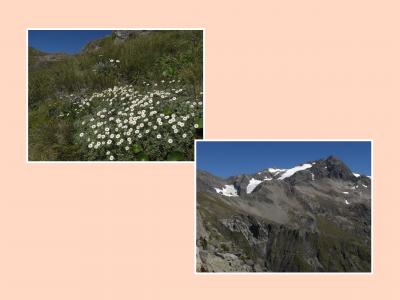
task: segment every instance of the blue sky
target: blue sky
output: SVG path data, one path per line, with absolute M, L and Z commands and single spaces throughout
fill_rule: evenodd
M 44 52 L 62 52 L 72 54 L 78 53 L 89 41 L 101 38 L 112 33 L 112 30 L 28 30 L 28 43 L 30 47 L 33 47 Z
M 289 168 L 305 162 L 321 159 L 333 155 L 342 160 L 353 172 L 365 175 L 371 175 L 371 142 L 260 142 L 227 142 L 197 141 L 197 169 L 205 170 L 217 176 L 224 177 L 246 173 L 254 173 L 260 170 L 268 167 Z

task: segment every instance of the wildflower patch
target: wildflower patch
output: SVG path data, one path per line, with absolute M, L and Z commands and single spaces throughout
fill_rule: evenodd
M 131 85 L 117 86 L 92 94 L 87 97 L 77 97 L 72 94 L 63 99 L 72 103 L 57 117 L 73 119 L 76 131 L 75 142 L 87 151 L 86 158 L 90 160 L 186 160 L 191 159 L 193 148 L 193 141 L 197 136 L 196 130 L 202 127 L 203 103 L 201 98 L 194 99 L 181 85 L 180 80 L 163 81 L 156 83 L 143 82 L 138 86 Z

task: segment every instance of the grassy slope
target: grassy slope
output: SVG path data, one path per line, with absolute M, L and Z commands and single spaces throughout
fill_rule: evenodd
M 74 144 L 72 136 L 76 133 L 73 124 L 56 118 L 57 112 L 65 110 L 66 101 L 60 101 L 60 97 L 70 93 L 87 95 L 93 92 L 100 91 L 113 86 L 127 84 L 136 84 L 141 81 L 156 82 L 161 80 L 180 79 L 184 87 L 194 98 L 198 97 L 202 87 L 202 31 L 159 31 L 128 40 L 122 43 L 115 43 L 112 36 L 103 39 L 95 42 L 102 48 L 96 51 L 84 51 L 78 55 L 61 57 L 57 60 L 43 63 L 40 58 L 43 54 L 34 49 L 29 49 L 29 160 L 81 160 L 84 156 L 83 150 Z M 118 71 L 107 69 L 98 68 L 102 62 L 112 58 L 121 60 Z

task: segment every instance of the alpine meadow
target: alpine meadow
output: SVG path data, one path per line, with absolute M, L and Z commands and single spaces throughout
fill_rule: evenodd
M 194 161 L 194 140 L 203 138 L 203 30 L 115 30 L 102 37 L 88 41 L 78 53 L 56 52 L 48 52 L 29 45 L 28 54 L 28 161 Z M 29 40 L 32 30 L 28 30 Z

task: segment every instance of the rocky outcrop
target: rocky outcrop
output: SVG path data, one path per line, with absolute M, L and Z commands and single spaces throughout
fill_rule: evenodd
M 130 38 L 135 38 L 144 35 L 148 34 L 152 31 L 144 30 L 117 30 L 113 31 L 113 37 L 115 42 L 118 43 L 122 42 Z
M 254 272 L 258 271 L 271 272 L 363 272 L 370 271 L 370 240 L 351 240 L 358 235 L 351 236 L 332 223 L 330 225 L 324 224 L 315 232 L 292 228 L 288 226 L 269 223 L 256 218 L 243 215 L 236 215 L 231 218 L 220 220 L 220 226 L 225 226 L 218 232 L 226 238 L 223 242 L 217 243 L 213 240 L 204 239 L 200 246 L 198 271 L 219 272 L 236 272 L 249 271 Z M 330 235 L 330 230 L 338 230 L 338 236 Z M 322 226 L 332 226 L 326 231 Z
M 130 39 L 136 38 L 149 34 L 155 31 L 145 30 L 114 30 L 111 35 L 106 37 L 91 41 L 85 45 L 83 49 L 82 48 L 82 52 L 86 53 L 91 52 L 96 52 L 102 49 L 102 48 L 107 40 L 110 41 L 115 44 L 119 44 L 124 42 Z

